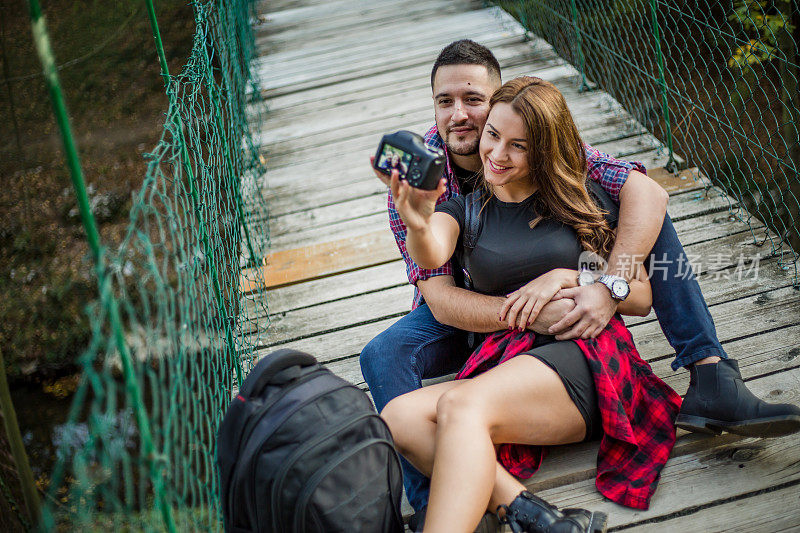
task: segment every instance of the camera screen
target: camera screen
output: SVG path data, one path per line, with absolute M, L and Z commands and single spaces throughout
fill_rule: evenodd
M 405 176 L 412 158 L 411 154 L 391 145 L 384 143 L 383 148 L 380 154 L 376 167 L 388 174 L 391 174 L 392 170 L 397 169 L 401 178 Z

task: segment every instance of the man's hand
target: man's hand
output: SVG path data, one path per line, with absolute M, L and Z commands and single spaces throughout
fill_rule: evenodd
M 577 272 L 573 270 L 558 268 L 545 273 L 508 295 L 501 309 L 499 316 L 500 320 L 507 320 L 510 329 L 516 328 L 522 330 L 533 324 L 544 306 L 551 301 L 558 291 L 564 288 L 576 286 Z
M 565 340 L 579 338 L 586 339 L 593 338 L 600 334 L 616 312 L 619 302 L 611 297 L 610 291 L 602 284 L 597 283 L 587 286 L 562 289 L 553 298 L 572 298 L 575 302 L 575 308 L 562 319 L 547 330 L 551 334 L 555 334 L 557 340 Z

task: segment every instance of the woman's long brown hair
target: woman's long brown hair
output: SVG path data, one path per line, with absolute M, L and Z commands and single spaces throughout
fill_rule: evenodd
M 563 95 L 553 84 L 535 77 L 524 76 L 508 81 L 494 93 L 490 100 L 490 108 L 499 103 L 508 103 L 524 121 L 528 142 L 528 160 L 532 181 L 537 187 L 537 195 L 534 204 L 538 216 L 530 222 L 532 228 L 544 217 L 559 221 L 573 228 L 583 248 L 607 257 L 613 245 L 614 234 L 604 217 L 604 213 L 591 198 L 586 188 L 587 164 L 585 149 Z

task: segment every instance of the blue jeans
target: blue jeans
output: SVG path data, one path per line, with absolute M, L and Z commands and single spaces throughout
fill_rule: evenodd
M 467 345 L 465 332 L 439 323 L 433 316 L 427 305 L 423 304 L 405 316 L 376 337 L 362 351 L 360 357 L 362 373 L 370 389 L 376 407 L 380 412 L 390 400 L 405 393 L 421 388 L 421 380 L 449 374 L 458 371 L 463 365 L 470 354 Z M 428 504 L 429 480 L 401 457 L 405 490 L 410 503 L 417 511 Z
M 671 365 L 673 370 L 687 366 L 705 357 L 716 356 L 726 359 L 727 355 L 719 342 L 713 320 L 670 218 L 666 216 L 660 233 L 648 258 L 644 263 L 650 277 L 653 297 L 653 307 L 665 336 L 677 354 Z
M 443 375 L 458 370 L 467 358 L 466 335 L 457 329 L 437 323 L 427 306 L 423 304 L 376 337 L 363 350 L 360 357 L 362 373 L 371 390 L 376 407 L 380 411 L 392 398 L 421 387 L 421 379 Z M 653 297 L 653 307 L 666 338 L 677 353 L 672 365 L 673 371 L 709 356 L 728 358 L 718 340 L 712 318 L 671 221 L 668 215 L 645 265 L 650 274 Z M 401 458 L 404 474 L 404 484 L 409 501 L 416 511 L 427 505 L 429 480 Z

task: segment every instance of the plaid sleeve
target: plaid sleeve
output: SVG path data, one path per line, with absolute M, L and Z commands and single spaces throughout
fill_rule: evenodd
M 407 274 L 410 284 L 416 285 L 417 281 L 429 279 L 431 277 L 442 275 L 453 275 L 452 265 L 449 261 L 439 268 L 431 270 L 421 268 L 411 259 L 406 248 L 406 236 L 407 230 L 395 207 L 391 193 L 390 191 L 388 194 L 388 210 L 390 227 L 394 235 L 397 245 L 406 265 Z
M 617 159 L 594 148 L 586 144 L 585 146 L 588 168 L 588 177 L 597 182 L 606 190 L 614 201 L 619 203 L 619 198 L 620 192 L 630 172 L 635 170 L 646 174 L 646 170 L 643 164 L 639 162 L 633 162 Z

